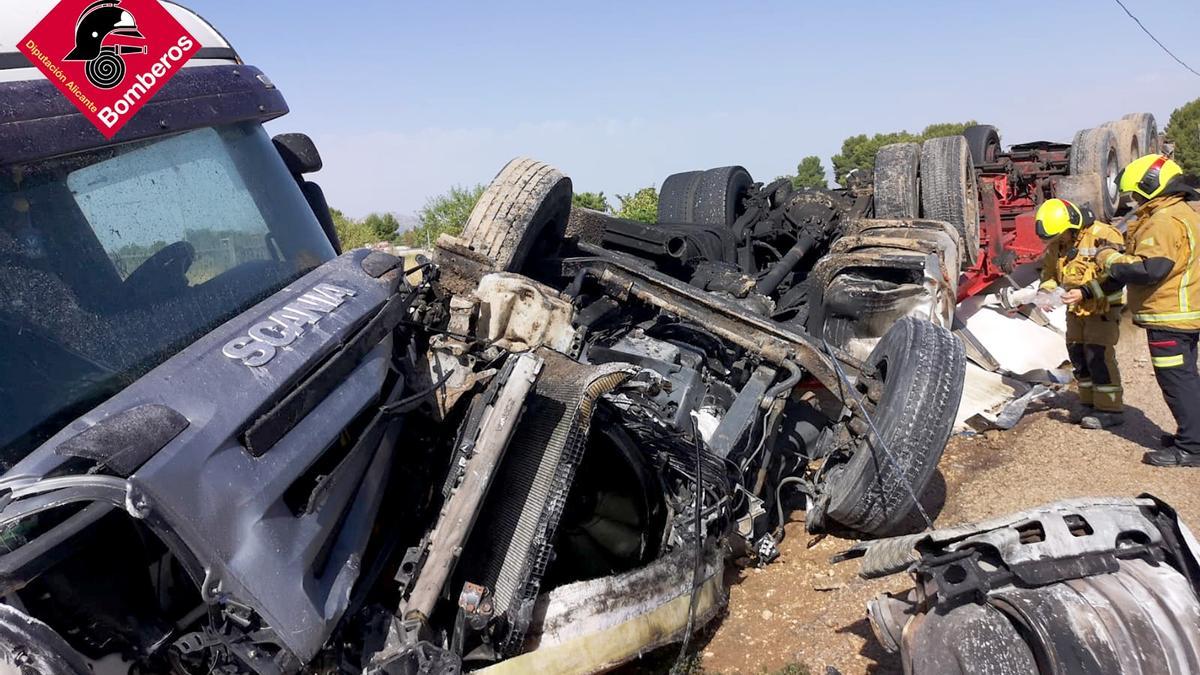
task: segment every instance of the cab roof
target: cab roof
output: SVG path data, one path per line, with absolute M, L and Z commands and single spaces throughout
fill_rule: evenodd
M 0 57 L 0 82 L 34 80 L 44 77 L 16 47 L 41 19 L 57 4 L 57 0 L 0 0 Z M 212 25 L 190 9 L 172 2 L 159 0 L 164 7 L 199 43 L 200 51 L 187 63 L 186 67 L 239 64 L 241 60 L 232 46 Z

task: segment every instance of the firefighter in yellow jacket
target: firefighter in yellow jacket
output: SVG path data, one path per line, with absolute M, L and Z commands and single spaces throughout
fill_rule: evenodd
M 1143 461 L 1156 466 L 1200 466 L 1200 376 L 1197 372 L 1197 336 L 1200 331 L 1200 215 L 1184 201 L 1200 198 L 1194 187 L 1194 179 L 1187 178 L 1178 164 L 1162 155 L 1147 155 L 1131 162 L 1118 177 L 1121 191 L 1131 193 L 1138 206 L 1135 220 L 1129 225 L 1126 250 L 1104 246 L 1096 255 L 1105 275 L 1102 290 L 1126 285 L 1134 322 L 1148 331 L 1149 347 L 1156 378 L 1178 426 L 1178 433 L 1163 437 L 1163 449 L 1147 452 Z
M 1042 290 L 1065 289 L 1064 300 L 1072 300 L 1067 319 L 1067 348 L 1085 411 L 1080 423 L 1084 428 L 1098 429 L 1120 425 L 1124 421 L 1121 381 L 1115 351 L 1119 336 L 1120 314 L 1124 301 L 1124 290 L 1116 287 L 1108 292 L 1100 291 L 1100 269 L 1095 255 L 1102 246 L 1122 247 L 1124 239 L 1121 233 L 1110 225 L 1097 221 L 1089 206 L 1052 198 L 1041 205 L 1036 214 L 1036 232 L 1047 244 L 1042 267 Z

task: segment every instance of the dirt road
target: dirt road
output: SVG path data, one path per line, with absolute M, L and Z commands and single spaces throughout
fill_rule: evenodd
M 1200 527 L 1200 469 L 1158 469 L 1139 463 L 1145 447 L 1154 446 L 1163 432 L 1176 430 L 1155 383 L 1143 332 L 1127 325 L 1118 356 L 1125 379 L 1128 424 L 1112 431 L 1083 431 L 1066 421 L 1077 397 L 1068 393 L 1033 411 L 1015 430 L 952 440 L 939 467 L 946 494 L 935 520 L 940 527 L 1000 515 L 1067 497 L 1108 495 L 1131 496 L 1148 491 L 1170 502 L 1188 523 Z M 732 583 L 728 614 L 699 651 L 699 669 L 705 672 L 740 673 L 806 672 L 823 675 L 829 665 L 841 673 L 901 673 L 898 661 L 877 647 L 865 618 L 864 603 L 876 594 L 908 587 L 905 575 L 869 582 L 859 579 L 854 561 L 833 567 L 827 561 L 851 543 L 831 536 L 809 547 L 810 538 L 804 531 L 801 513 L 795 513 L 782 548 L 782 558 L 765 569 L 742 571 Z

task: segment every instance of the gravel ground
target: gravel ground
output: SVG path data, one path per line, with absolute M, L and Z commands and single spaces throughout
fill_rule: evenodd
M 1068 497 L 1112 495 L 1131 496 L 1148 491 L 1172 504 L 1187 522 L 1200 526 L 1200 469 L 1158 469 L 1139 463 L 1145 448 L 1155 446 L 1161 433 L 1176 430 L 1155 382 L 1143 332 L 1127 324 L 1118 353 L 1126 384 L 1127 424 L 1111 431 L 1086 431 L 1070 424 L 1067 417 L 1078 404 L 1074 394 L 1064 394 L 1028 415 L 1014 430 L 953 439 L 943 458 L 933 494 L 937 525 L 946 526 L 997 516 Z M 697 671 L 727 673 L 807 672 L 822 675 L 831 667 L 842 673 L 901 673 L 898 660 L 882 651 L 874 640 L 865 617 L 865 603 L 876 594 L 910 586 L 905 575 L 867 582 L 856 577 L 857 563 L 828 564 L 831 556 L 847 548 L 851 542 L 834 536 L 815 541 L 803 531 L 803 513 L 797 512 L 788 528 L 780 559 L 766 568 L 730 571 L 731 599 L 726 617 L 699 642 Z

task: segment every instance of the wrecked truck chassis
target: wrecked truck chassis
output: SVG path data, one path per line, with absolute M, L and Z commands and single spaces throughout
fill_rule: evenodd
M 289 262 L 291 275 L 240 300 L 120 387 L 49 433 L 3 481 L 0 520 L 24 526 L 18 548 L 0 558 L 13 602 L 72 643 L 44 641 L 47 651 L 122 662 L 145 671 L 271 673 L 531 667 L 585 648 L 595 659 L 574 666 L 583 672 L 606 668 L 703 626 L 726 600 L 720 564 L 735 552 L 764 563 L 776 556 L 785 489 L 800 487 L 817 498 L 809 513 L 824 512 L 831 498 L 852 503 L 830 522 L 875 533 L 896 531 L 926 477 L 905 475 L 878 494 L 872 465 L 910 438 L 891 417 L 946 418 L 946 405 L 924 416 L 887 403 L 927 387 L 945 395 L 955 356 L 930 318 L 898 321 L 896 335 L 871 334 L 885 349 L 851 356 L 839 341 L 755 311 L 792 292 L 854 213 L 863 215 L 864 199 L 807 191 L 788 202 L 802 237 L 745 214 L 740 225 L 679 226 L 689 237 L 642 250 L 692 264 L 741 262 L 742 275 L 707 274 L 746 295 L 701 287 L 597 249 L 542 278 L 504 255 L 535 250 L 543 227 L 554 250 L 571 249 L 561 231 L 571 196 L 561 180 L 539 193 L 528 179 L 516 193 L 492 192 L 473 216 L 479 236 L 469 242 L 493 272 L 530 272 L 451 288 L 447 266 L 421 262 L 425 278 L 407 284 L 394 257 L 357 251 L 336 258 L 325 207 L 303 175 L 321 166 L 313 148 L 298 158 L 284 137 L 255 146 L 256 176 L 275 171 L 288 191 L 261 199 L 270 206 L 300 204 L 314 213 L 266 214 L 271 260 L 234 260 L 211 287 L 198 289 L 172 268 L 175 294 L 141 307 L 154 319 L 181 314 L 169 302 L 258 280 L 267 266 Z M 72 163 L 32 183 L 62 181 L 71 171 L 215 133 L 204 126 L 285 113 L 279 93 L 254 70 L 215 66 L 181 72 L 123 137 L 140 144 L 95 147 L 65 100 L 38 95 L 46 83 L 13 85 L 73 132 L 56 136 L 47 121 L 36 125 Z M 902 273 L 902 282 L 936 298 L 953 263 L 937 235 L 887 238 L 879 221 L 863 236 L 833 242 L 852 265 Z M 76 255 L 97 252 L 77 267 L 111 274 L 116 300 L 131 300 L 88 219 L 74 212 L 71 193 L 62 189 L 51 199 L 33 199 L 33 223 L 78 226 Z M 472 293 L 496 299 L 488 308 L 553 304 L 556 332 L 498 311 L 453 326 Z M 339 308 L 305 329 L 295 325 L 289 306 L 323 282 L 351 291 Z M 99 330 L 131 324 L 128 314 L 90 314 L 74 304 L 76 285 L 16 267 Z M 606 526 L 612 563 L 584 545 L 609 490 L 628 486 Z M 11 175 L 36 176 L 43 161 L 15 123 L 1 129 L 10 161 L 35 163 Z M 571 323 L 596 304 L 596 292 L 617 307 L 615 321 L 596 330 Z M 430 358 L 462 363 L 465 383 L 452 397 L 440 373 L 424 380 Z M 890 369 L 922 380 L 884 379 L 879 364 L 916 351 L 930 357 L 921 367 Z M 946 436 L 921 437 L 922 471 L 935 466 Z M 272 358 L 241 353 L 258 334 L 280 342 Z M 510 369 L 541 360 L 536 380 L 523 385 Z M 765 219 L 782 213 L 760 191 L 755 197 Z M 526 161 L 527 178 L 553 177 L 552 168 Z M 787 251 L 776 260 L 755 260 L 762 243 Z M 834 402 L 827 417 L 816 398 L 823 391 Z M 18 196 L 29 186 L 16 179 L 3 187 Z M 632 233 L 654 244 L 653 226 Z M 186 238 L 163 225 L 168 241 Z
M 778 324 L 762 318 L 732 303 L 644 267 L 638 267 L 612 257 L 599 257 L 588 259 L 568 259 L 564 264 L 564 273 L 575 278 L 574 285 L 589 277 L 618 296 L 633 296 L 674 316 L 699 322 L 713 332 L 788 371 L 794 377 L 783 383 L 794 387 L 803 369 L 832 392 L 844 391 L 844 383 L 839 378 L 831 359 L 838 359 L 857 376 L 862 366 L 860 361 L 831 347 L 819 348 L 809 336 L 789 331 Z M 842 402 L 852 406 L 853 397 Z

